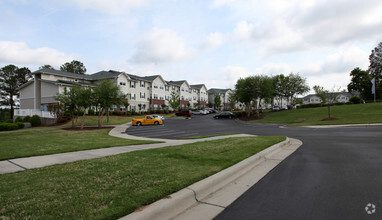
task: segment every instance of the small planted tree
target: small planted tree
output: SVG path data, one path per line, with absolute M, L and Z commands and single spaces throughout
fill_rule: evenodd
M 114 105 L 119 105 L 123 102 L 121 101 L 127 97 L 121 93 L 119 89 L 112 81 L 108 80 L 101 80 L 94 89 L 94 105 L 98 107 L 98 127 L 101 128 L 103 123 L 103 118 L 106 113 L 108 113 L 109 109 L 110 108 Z
M 317 96 L 321 98 L 323 104 L 326 104 L 328 108 L 328 120 L 331 120 L 331 112 L 330 106 L 337 102 L 337 96 L 339 95 L 338 91 L 335 91 L 335 89 L 332 89 L 332 91 L 325 90 L 322 86 L 315 85 L 313 88 Z
M 62 107 L 62 111 L 64 112 L 68 112 L 71 114 L 72 118 L 72 127 L 73 129 L 76 125 L 78 117 L 78 115 L 76 114 L 79 110 L 79 98 L 78 96 L 80 88 L 79 86 L 75 86 L 69 89 L 65 88 L 63 93 L 59 94 L 55 99 L 59 102 Z
M 81 129 L 85 128 L 84 127 L 86 114 L 85 114 L 88 109 L 92 106 L 93 102 L 92 97 L 93 97 L 93 93 L 91 89 L 92 88 L 79 88 L 77 92 L 78 103 L 79 111 L 77 112 L 82 112 Z
M 178 108 L 180 105 L 179 95 L 174 91 L 172 91 L 170 96 L 169 103 L 170 107 L 174 110 L 178 109 Z
M 222 105 L 221 98 L 219 94 L 216 94 L 214 99 L 214 103 L 215 109 L 220 109 L 221 105 Z

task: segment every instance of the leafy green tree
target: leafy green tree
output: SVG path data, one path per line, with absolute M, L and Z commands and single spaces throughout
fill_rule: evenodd
M 371 78 L 375 78 L 375 81 L 376 87 L 375 87 L 377 99 L 382 98 L 382 42 L 380 42 L 371 53 L 369 57 L 370 64 L 369 67 Z
M 215 109 L 220 109 L 220 108 L 222 104 L 221 98 L 219 94 L 216 94 L 214 98 L 214 103 Z
M 75 60 L 74 60 L 69 63 L 70 62 L 67 62 L 60 67 L 60 70 L 63 71 L 79 74 L 85 74 L 86 70 L 86 69 L 83 63 L 79 61 Z
M 67 112 L 71 114 L 72 116 L 72 128 L 74 128 L 75 127 L 77 122 L 78 116 L 77 111 L 78 113 L 80 109 L 79 100 L 79 90 L 82 89 L 78 86 L 74 86 L 74 87 L 64 89 L 64 92 L 56 96 L 55 98 L 60 104 L 62 108 L 62 112 Z
M 174 91 L 172 91 L 170 95 L 169 102 L 170 107 L 174 110 L 178 109 L 178 108 L 180 105 L 179 94 Z
M 126 95 L 123 95 L 120 91 L 118 87 L 119 86 L 114 85 L 113 81 L 109 80 L 101 80 L 93 90 L 94 92 L 94 105 L 98 107 L 98 127 L 100 128 L 102 127 L 103 119 L 104 116 L 109 110 L 113 105 L 118 105 L 122 104 L 122 100 L 126 98 Z
M 273 78 L 266 76 L 262 75 L 264 76 L 260 76 L 259 80 L 260 82 L 260 87 L 259 102 L 260 104 L 263 100 L 265 103 L 269 103 L 272 98 L 273 100 L 273 95 L 275 92 L 273 85 Z
M 47 69 L 56 70 L 50 65 L 46 64 L 44 65 L 39 67 L 39 70 L 43 69 Z
M 373 98 L 371 91 L 372 86 L 371 81 L 371 77 L 368 70 L 363 70 L 358 67 L 357 67 L 350 72 L 351 80 L 347 87 L 349 92 L 354 94 L 355 92 L 359 92 L 363 100 L 372 100 Z
M 84 127 L 86 114 L 85 114 L 88 109 L 92 106 L 93 102 L 92 97 L 93 99 L 93 93 L 91 88 L 87 88 L 81 87 L 78 89 L 76 89 L 77 95 L 78 106 L 79 108 L 78 112 L 82 112 L 81 129 L 85 128 Z
M 235 108 L 235 106 L 237 102 L 236 98 L 235 93 L 230 93 L 228 97 L 228 102 L 231 109 L 232 110 L 236 109 Z
M 273 77 L 274 96 L 278 102 L 279 105 L 282 105 L 283 98 L 287 96 L 288 94 L 288 84 L 289 80 L 288 77 L 287 77 L 282 74 L 281 74 Z
M 125 99 L 122 99 L 122 105 L 125 106 L 125 114 L 126 116 L 128 111 L 128 107 L 130 104 L 128 98 L 127 100 L 128 95 L 127 94 Z M 143 107 L 142 106 L 142 104 L 138 104 L 139 108 Z
M 235 94 L 237 101 L 238 101 L 245 104 L 244 105 L 247 107 L 247 114 L 249 117 L 251 109 L 250 107 L 252 99 L 252 87 L 251 82 L 249 77 L 245 77 L 247 78 L 241 78 L 236 82 L 235 87 Z
M 337 102 L 337 96 L 339 95 L 338 91 L 335 91 L 335 89 L 332 89 L 332 91 L 326 90 L 321 86 L 315 85 L 313 88 L 317 96 L 321 98 L 323 104 L 326 104 L 328 108 L 328 117 L 330 120 L 331 116 L 331 111 L 330 109 L 331 105 Z
M 14 102 L 13 97 L 19 94 L 18 89 L 21 85 L 25 84 L 31 77 L 31 72 L 28 68 L 24 67 L 20 68 L 14 65 L 8 65 L 6 66 L 1 68 L 0 71 L 0 95 L 5 96 L 6 98 L 5 102 L 11 106 L 10 113 L 10 117 L 13 121 L 14 113 L 14 107 L 15 103 Z
M 303 78 L 298 74 L 290 73 L 287 78 L 287 82 L 288 81 L 285 94 L 287 99 L 288 105 L 292 103 L 294 103 L 294 101 L 297 95 L 302 95 L 306 93 L 310 90 L 309 86 L 308 86 L 305 78 Z

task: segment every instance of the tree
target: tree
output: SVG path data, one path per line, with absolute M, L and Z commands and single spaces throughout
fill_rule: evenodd
M 94 105 L 98 107 L 98 127 L 101 128 L 102 126 L 103 121 L 103 117 L 109 110 L 113 105 L 119 105 L 121 104 L 123 99 L 126 99 L 126 95 L 123 95 L 120 91 L 118 87 L 119 86 L 114 85 L 113 81 L 109 80 L 101 80 L 101 82 L 100 80 L 94 89 L 93 88 L 94 94 Z
M 259 101 L 259 105 L 263 100 L 265 103 L 269 103 L 273 98 L 273 96 L 275 92 L 273 85 L 273 80 L 271 77 L 265 76 L 260 76 L 260 88 Z
M 78 112 L 82 112 L 81 129 L 83 129 L 84 128 L 86 112 L 92 105 L 93 103 L 92 96 L 93 98 L 93 93 L 91 88 L 85 88 L 81 87 L 76 91 L 77 93 L 77 97 L 78 105 L 79 109 Z
M 235 87 L 235 95 L 238 102 L 244 103 L 247 108 L 247 115 L 250 116 L 250 106 L 252 99 L 252 88 L 251 83 L 249 77 L 245 78 L 241 78 L 236 82 Z
M 231 109 L 232 110 L 234 110 L 235 109 L 236 101 L 237 103 L 235 93 L 230 93 L 228 97 L 228 102 Z
M 66 88 L 65 87 L 64 92 L 56 96 L 55 98 L 60 104 L 62 108 L 62 112 L 69 112 L 72 116 L 72 128 L 74 128 L 75 127 L 77 122 L 78 116 L 77 112 L 78 112 L 80 108 L 79 105 L 79 92 L 80 88 L 79 86 L 75 86 L 68 89 Z
M 130 104 L 127 98 L 128 96 L 127 94 L 125 99 L 122 99 L 122 105 L 125 106 L 125 115 L 127 115 L 128 107 Z M 141 111 L 142 104 L 138 104 L 138 106 L 140 109 Z
M 282 74 L 281 74 L 273 77 L 274 96 L 278 102 L 279 105 L 282 105 L 283 98 L 287 96 L 288 95 L 287 91 L 288 81 L 289 81 L 288 77 L 287 77 Z
M 285 94 L 287 99 L 288 105 L 289 105 L 294 102 L 294 98 L 295 99 L 297 95 L 302 95 L 309 91 L 310 89 L 306 82 L 306 79 L 299 76 L 299 74 L 290 73 L 288 76 L 288 80 L 286 92 Z
M 377 47 L 375 47 L 374 51 L 373 49 L 370 56 L 369 57 L 370 64 L 369 67 L 371 78 L 375 78 L 375 89 L 377 98 L 382 98 L 382 42 L 380 42 Z
M 326 104 L 328 108 L 328 118 L 331 119 L 331 113 L 330 109 L 331 105 L 337 102 L 337 97 L 339 94 L 337 90 L 336 92 L 334 88 L 333 87 L 332 91 L 325 90 L 323 87 L 316 85 L 313 88 L 317 96 L 321 98 L 323 104 Z
M 44 65 L 39 67 L 39 70 L 43 69 L 47 69 L 56 70 L 50 65 L 46 64 Z
M 8 65 L 0 69 L 0 95 L 7 97 L 6 98 L 5 102 L 11 106 L 10 112 L 10 116 L 13 121 L 14 113 L 14 107 L 15 103 L 14 102 L 13 97 L 19 94 L 18 89 L 21 85 L 25 84 L 31 77 L 31 72 L 28 68 L 24 67 L 20 68 L 14 65 Z
M 222 104 L 220 95 L 218 94 L 216 94 L 214 98 L 214 103 L 215 109 L 216 109 L 220 108 Z
M 172 91 L 170 95 L 169 103 L 170 107 L 174 110 L 178 109 L 179 105 L 180 105 L 179 94 L 174 91 Z
M 60 67 L 60 70 L 63 71 L 79 74 L 85 74 L 86 70 L 86 69 L 83 63 L 79 61 L 75 60 L 74 60 L 69 63 L 70 62 L 67 62 Z
M 353 94 L 357 92 L 359 92 L 362 99 L 367 100 L 372 100 L 373 98 L 371 91 L 372 84 L 370 83 L 372 78 L 371 77 L 368 70 L 363 70 L 358 67 L 357 67 L 350 72 L 351 80 L 347 87 L 349 92 Z

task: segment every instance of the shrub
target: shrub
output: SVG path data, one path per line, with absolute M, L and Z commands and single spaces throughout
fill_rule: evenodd
M 21 117 L 17 117 L 15 120 L 15 123 L 20 122 L 24 122 L 24 121 Z
M 313 103 L 309 104 L 305 104 L 301 105 L 301 108 L 309 108 L 322 107 L 322 104 L 320 103 Z
M 7 119 L 3 122 L 6 123 L 13 123 L 13 120 L 11 119 Z
M 95 113 L 96 112 L 92 109 L 89 109 L 88 111 L 88 115 L 94 115 Z
M 13 123 L 0 123 L 0 131 L 6 131 L 15 130 L 19 129 L 19 126 L 17 124 Z
M 24 128 L 24 122 L 16 122 L 15 124 L 17 125 L 19 129 Z
M 40 126 L 41 124 L 41 118 L 37 115 L 33 115 L 31 118 L 31 122 L 30 120 L 32 127 L 36 126 Z
M 63 117 L 62 118 L 66 120 L 71 120 L 72 119 L 72 115 L 69 113 L 65 113 Z
M 130 115 L 131 117 L 132 113 L 131 111 L 127 111 L 126 113 L 129 117 Z
M 354 104 L 360 104 L 362 102 L 361 98 L 357 96 L 354 96 L 350 98 L 349 102 L 353 103 Z
M 29 116 L 25 116 L 23 120 L 25 122 L 31 122 L 31 117 Z
M 245 111 L 235 111 L 233 112 L 236 118 L 237 117 L 243 117 L 247 115 L 247 112 Z
M 165 114 L 169 114 L 169 110 L 165 110 L 164 112 Z

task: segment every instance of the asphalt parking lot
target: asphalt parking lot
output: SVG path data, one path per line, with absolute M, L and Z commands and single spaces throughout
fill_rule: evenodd
M 152 125 L 144 126 L 133 126 L 128 129 L 127 132 L 130 135 L 146 137 L 158 138 L 173 139 L 185 137 L 190 137 L 208 135 L 222 134 L 231 133 L 240 133 L 253 134 L 258 130 L 255 128 L 261 129 L 265 126 L 269 128 L 277 128 L 281 125 L 261 125 L 250 123 L 242 123 L 232 119 L 214 119 L 212 114 L 208 115 L 194 115 L 189 119 L 185 119 L 185 117 L 181 117 L 173 119 L 166 119 L 163 125 L 157 126 Z
M 301 140 L 303 144 L 297 151 L 281 163 L 255 185 L 222 212 L 216 219 L 367 219 L 382 219 L 382 127 L 364 127 L 320 128 L 286 127 L 282 125 L 272 124 L 248 123 L 227 119 L 214 120 L 210 114 L 201 116 L 194 116 L 190 119 L 166 119 L 164 126 L 153 126 L 131 127 L 126 132 L 131 135 L 172 139 L 174 138 L 228 133 L 242 133 L 260 135 L 283 135 Z

